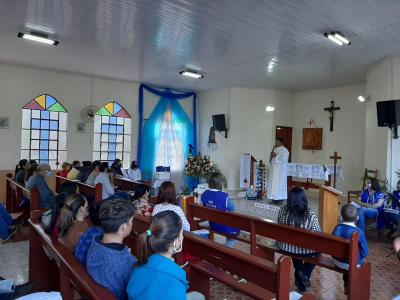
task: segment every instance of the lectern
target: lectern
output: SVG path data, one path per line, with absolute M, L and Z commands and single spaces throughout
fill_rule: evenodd
M 339 197 L 343 195 L 343 193 L 329 186 L 321 185 L 319 189 L 319 219 L 322 231 L 326 233 L 332 233 L 333 229 L 338 223 L 338 209 Z

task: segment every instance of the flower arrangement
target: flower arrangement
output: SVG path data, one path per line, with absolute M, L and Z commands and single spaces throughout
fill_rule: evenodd
M 209 156 L 203 156 L 202 157 L 200 153 L 196 156 L 190 155 L 189 156 L 185 164 L 184 174 L 190 177 L 201 178 L 203 178 L 208 179 L 211 175 L 213 173 L 217 171 L 215 164 L 211 161 Z

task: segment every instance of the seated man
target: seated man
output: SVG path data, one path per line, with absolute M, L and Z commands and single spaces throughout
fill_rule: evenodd
M 88 272 L 95 282 L 105 287 L 119 299 L 126 299 L 126 289 L 129 279 L 137 260 L 131 253 L 129 248 L 123 244 L 123 240 L 132 232 L 132 222 L 135 212 L 135 207 L 129 201 L 115 199 L 103 203 L 100 208 L 99 217 L 104 233 L 105 234 L 97 236 L 92 242 L 87 255 L 86 264 Z
M 99 167 L 99 173 L 94 181 L 95 185 L 99 183 L 102 184 L 102 200 L 109 200 L 116 199 L 116 198 L 128 200 L 129 198 L 129 194 L 125 192 L 118 192 L 114 191 L 114 188 L 111 183 L 110 178 L 108 171 L 108 163 L 106 162 L 102 162 Z
M 201 196 L 201 201 L 203 205 L 207 207 L 229 212 L 235 210 L 234 204 L 229 197 L 227 193 L 222 191 L 223 186 L 225 182 L 225 178 L 220 172 L 215 172 L 210 176 L 209 183 L 209 189 L 204 192 Z M 235 228 L 230 227 L 225 225 L 210 222 L 210 227 L 213 231 L 227 234 L 236 235 L 238 234 L 240 230 Z M 236 239 L 227 238 L 225 244 L 227 247 L 234 248 L 236 243 Z

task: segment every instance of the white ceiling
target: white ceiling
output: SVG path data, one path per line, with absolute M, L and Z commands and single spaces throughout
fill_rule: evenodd
M 9 62 L 136 81 L 184 89 L 202 90 L 233 86 L 262 87 L 297 91 L 355 83 L 364 81 L 367 70 L 382 58 L 400 53 L 400 1 L 394 0 L 190 0 L 0 0 L 0 61 Z M 42 27 L 55 33 L 61 44 L 56 47 L 45 46 L 17 38 L 17 31 L 30 26 Z M 352 40 L 351 46 L 337 46 L 324 37 L 322 33 L 338 29 Z M 187 65 L 196 66 L 207 74 L 204 79 L 198 80 L 184 78 L 177 73 Z M 278 60 L 273 72 L 267 72 L 266 68 L 272 57 Z

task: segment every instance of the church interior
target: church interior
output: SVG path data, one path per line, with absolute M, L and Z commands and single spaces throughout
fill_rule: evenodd
M 400 142 L 397 131 L 400 120 L 400 2 L 388 0 L 307 1 L 303 0 L 220 0 L 85 0 L 0 0 L 0 299 L 92 299 L 97 300 L 130 299 L 228 299 L 335 299 L 366 300 L 400 299 L 400 209 Z

